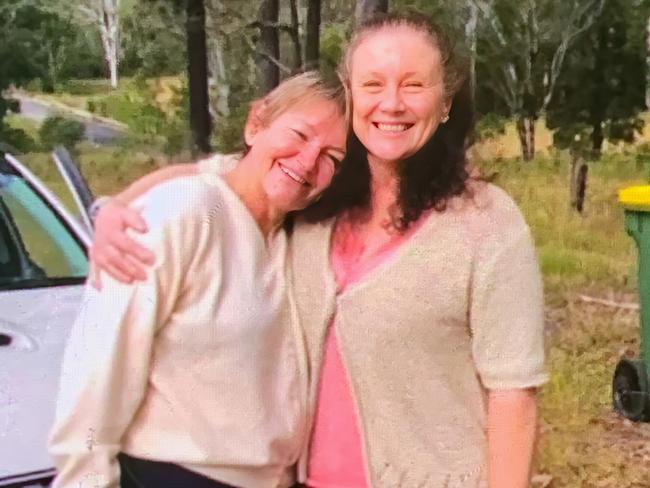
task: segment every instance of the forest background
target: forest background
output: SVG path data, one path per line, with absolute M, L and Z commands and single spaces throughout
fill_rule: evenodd
M 541 434 L 533 485 L 539 487 L 650 487 L 650 425 L 626 421 L 611 411 L 611 377 L 619 357 L 638 355 L 639 345 L 636 251 L 632 240 L 624 234 L 623 213 L 617 202 L 617 190 L 631 184 L 647 184 L 650 176 L 650 135 L 646 130 L 650 100 L 650 0 L 39 0 L 0 0 L 0 150 L 14 152 L 67 199 L 46 152 L 61 142 L 72 148 L 95 194 L 113 194 L 141 174 L 174 161 L 188 161 L 208 152 L 237 150 L 248 104 L 286 77 L 306 69 L 319 68 L 331 77 L 354 23 L 375 11 L 418 9 L 448 26 L 470 66 L 477 111 L 476 129 L 469 152 L 473 164 L 514 196 L 533 230 L 545 281 L 548 364 L 552 379 L 541 391 Z M 89 125 L 96 123 L 111 128 L 112 136 L 101 141 L 90 135 Z M 35 102 L 48 113 L 37 116 L 20 108 Z

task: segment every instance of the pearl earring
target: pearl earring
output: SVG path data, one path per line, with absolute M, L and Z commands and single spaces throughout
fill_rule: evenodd
M 449 115 L 448 114 L 444 116 L 441 120 L 442 123 L 446 123 L 449 119 Z

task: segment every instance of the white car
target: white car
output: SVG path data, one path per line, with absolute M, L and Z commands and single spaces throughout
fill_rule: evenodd
M 59 153 L 55 158 L 80 205 L 83 217 L 80 222 L 70 214 L 52 192 L 15 158 L 0 153 L 0 487 L 47 486 L 55 473 L 47 452 L 46 441 L 53 419 L 61 363 L 66 339 L 80 304 L 88 266 L 86 251 L 90 241 L 90 227 L 86 209 L 91 197 L 74 165 L 65 153 Z

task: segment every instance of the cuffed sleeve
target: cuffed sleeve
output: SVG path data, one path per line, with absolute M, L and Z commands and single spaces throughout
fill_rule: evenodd
M 542 283 L 534 246 L 530 232 L 515 204 L 510 201 L 505 210 L 491 222 L 491 230 L 483 235 L 476 258 L 471 288 L 470 325 L 472 336 L 472 349 L 475 363 L 483 385 L 489 389 L 513 389 L 539 386 L 547 380 L 544 364 L 543 296 Z

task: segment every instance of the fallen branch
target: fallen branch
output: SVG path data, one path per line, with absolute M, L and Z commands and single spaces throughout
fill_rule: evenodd
M 592 297 L 585 295 L 578 295 L 578 298 L 582 301 L 586 303 L 591 303 L 611 307 L 624 309 L 631 310 L 639 310 L 639 304 L 635 303 L 616 302 L 616 301 Z

